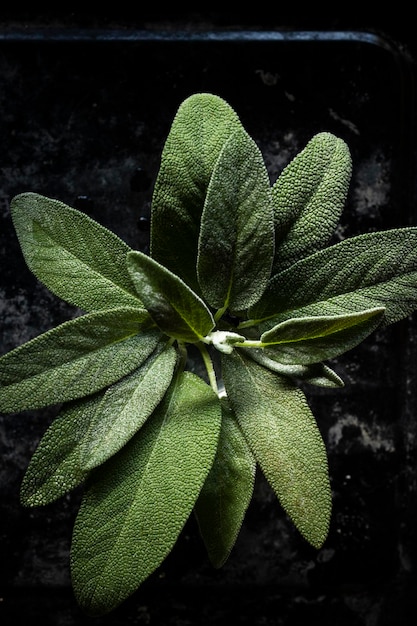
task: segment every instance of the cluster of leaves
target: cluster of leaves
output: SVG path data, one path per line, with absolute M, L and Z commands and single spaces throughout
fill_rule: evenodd
M 81 607 L 91 615 L 109 612 L 135 591 L 169 554 L 193 510 L 211 562 L 219 568 L 230 555 L 252 496 L 256 465 L 261 469 L 289 517 L 307 541 L 318 549 L 327 536 L 331 511 L 331 495 L 325 446 L 299 382 L 336 387 L 344 384 L 325 362 L 355 347 L 380 325 L 405 318 L 417 307 L 417 228 L 404 228 L 361 235 L 329 245 L 344 205 L 351 176 L 351 158 L 345 142 L 329 133 L 317 133 L 271 185 L 261 153 L 230 106 L 213 94 L 195 94 L 181 104 L 168 135 L 153 193 L 150 256 L 131 249 L 113 233 L 80 212 L 57 201 L 30 192 L 16 196 L 10 204 L 13 222 L 28 268 L 55 294 L 84 312 L 11 351 L 0 359 L 0 411 L 14 412 L 60 404 L 60 412 L 42 438 L 23 479 L 20 500 L 29 507 L 48 504 L 83 482 L 85 489 L 72 537 L 71 566 L 74 590 Z M 193 374 L 187 355 L 190 344 L 198 349 L 207 375 Z

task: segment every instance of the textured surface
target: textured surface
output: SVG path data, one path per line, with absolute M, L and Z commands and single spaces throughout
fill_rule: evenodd
M 278 377 L 235 352 L 222 358 L 225 387 L 239 424 L 256 459 L 283 507 L 303 536 L 315 547 L 321 547 L 327 535 L 331 511 L 331 496 L 325 447 L 315 420 L 309 408 L 303 392 L 286 379 Z

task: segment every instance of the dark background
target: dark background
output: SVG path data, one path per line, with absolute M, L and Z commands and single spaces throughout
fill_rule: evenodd
M 0 354 L 76 314 L 41 287 L 25 266 L 10 220 L 9 201 L 15 194 L 29 190 L 57 198 L 88 213 L 138 249 L 147 250 L 149 205 L 162 147 L 179 103 L 196 91 L 212 91 L 230 102 L 262 151 L 272 180 L 315 133 L 325 129 L 345 139 L 351 149 L 354 169 L 346 210 L 334 238 L 416 223 L 416 161 L 415 44 L 408 13 L 379 14 L 378 18 L 295 15 L 258 14 L 252 9 L 235 14 L 137 11 L 42 13 L 6 10 L 0 12 Z M 218 572 L 210 567 L 192 517 L 172 553 L 136 594 L 109 616 L 93 620 L 83 615 L 73 599 L 69 573 L 69 552 L 72 526 L 81 496 L 81 489 L 42 509 L 26 510 L 18 502 L 22 476 L 39 439 L 56 413 L 53 409 L 0 417 L 0 624 L 86 625 L 238 625 L 407 626 L 416 623 L 417 473 L 416 316 L 376 333 L 359 347 L 330 364 L 346 382 L 342 390 L 305 389 L 328 450 L 334 507 L 329 538 L 319 552 L 307 545 L 288 520 L 262 477 L 258 474 L 255 495 L 237 543 L 227 564 Z

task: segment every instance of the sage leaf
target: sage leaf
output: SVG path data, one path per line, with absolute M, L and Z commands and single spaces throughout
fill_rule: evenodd
M 223 377 L 229 401 L 255 458 L 276 494 L 282 506 L 306 540 L 317 549 L 322 545 L 327 535 L 331 511 L 331 497 L 326 450 L 316 423 L 302 391 L 287 378 L 282 377 L 246 358 L 236 350 L 230 355 L 222 355 Z
M 80 465 L 80 443 L 87 432 L 91 421 L 101 400 L 104 391 L 82 399 L 65 404 L 56 418 L 52 422 L 42 437 L 28 466 L 21 485 L 20 496 L 22 504 L 26 506 L 39 506 L 48 504 L 56 500 L 85 481 L 89 472 Z
M 261 365 L 278 374 L 303 381 L 307 383 L 321 387 L 326 387 L 335 388 L 344 386 L 343 380 L 330 367 L 323 363 L 302 364 L 291 364 L 283 363 L 278 360 L 278 356 L 275 352 L 262 349 L 248 349 L 243 351 L 246 355 Z
M 107 389 L 95 411 L 80 447 L 80 464 L 84 469 L 89 470 L 103 463 L 120 449 L 146 421 L 156 408 L 164 396 L 172 380 L 177 360 L 177 353 L 175 349 L 165 345 L 162 349 L 156 349 L 139 368 Z
M 232 133 L 241 126 L 238 116 L 224 100 L 214 94 L 203 93 L 192 95 L 181 104 L 174 119 L 162 153 L 161 163 L 154 189 L 151 208 L 151 256 L 181 278 L 197 293 L 199 288 L 196 271 L 197 250 L 201 216 L 208 187 L 215 164 L 224 144 Z
M 199 341 L 209 333 L 214 328 L 214 320 L 212 314 L 201 299 L 177 276 L 148 256 L 140 252 L 133 251 L 128 253 L 127 264 L 135 287 L 146 308 L 154 321 L 162 331 L 171 337 L 193 343 Z
M 260 323 L 274 317 L 272 324 L 276 324 L 290 317 L 302 317 L 320 315 L 337 315 L 385 306 L 384 325 L 396 322 L 410 314 L 417 307 L 417 228 L 411 227 L 404 228 L 370 233 L 353 237 L 319 251 L 299 261 L 273 278 L 269 283 L 262 297 L 250 310 L 250 316 Z M 271 321 L 262 329 L 267 330 Z
M 194 509 L 201 534 L 211 562 L 214 567 L 219 568 L 225 563 L 236 541 L 247 509 L 250 503 L 253 493 L 256 465 L 254 458 L 230 408 L 223 403 L 222 410 L 222 423 L 216 456 L 212 467 L 205 482 Z
M 309 255 L 327 244 L 336 227 L 345 204 L 351 177 L 352 166 L 349 148 L 343 140 L 327 132 L 321 132 L 314 136 L 305 147 L 285 168 L 272 187 L 276 244 L 276 251 L 273 268 L 273 274 L 278 273 L 301 258 Z
M 143 424 L 161 400 L 171 381 L 176 360 L 176 351 L 169 347 L 164 349 L 156 350 L 141 367 L 107 389 L 86 398 L 65 404 L 57 417 L 51 424 L 41 439 L 26 471 L 21 488 L 21 502 L 27 506 L 38 506 L 47 504 L 57 499 L 86 480 L 90 469 L 104 462 L 124 445 Z
M 44 333 L 11 351 L 0 358 L 0 411 L 12 412 L 38 408 L 57 403 L 70 401 L 95 392 L 113 383 L 136 368 L 153 352 L 161 338 L 160 331 L 152 329 L 146 330 L 149 325 L 149 316 L 145 310 L 121 308 L 86 314 L 62 324 Z
M 208 189 L 201 220 L 201 226 L 198 251 L 198 279 L 204 298 L 212 307 L 234 311 L 244 310 L 259 299 L 269 279 L 274 255 L 274 234 L 272 201 L 269 177 L 260 151 L 253 139 L 241 128 L 233 133 L 225 143 L 214 168 Z
M 192 510 L 215 457 L 221 422 L 221 410 L 219 400 L 210 387 L 194 374 L 186 372 L 179 376 L 171 391 L 143 427 L 120 452 L 90 474 L 89 482 L 75 522 L 71 550 L 71 563 L 73 586 L 78 602 L 88 614 L 97 615 L 108 613 L 130 595 L 161 563 L 171 550 Z
M 33 193 L 25 193 L 15 196 L 11 203 L 11 214 L 18 239 L 27 265 L 37 278 L 57 296 L 87 312 L 124 306 L 141 307 L 126 267 L 126 255 L 130 248 L 113 233 L 81 212 L 66 205 L 62 202 Z
M 356 346 L 378 327 L 384 315 L 385 308 L 377 308 L 369 310 L 337 315 L 328 315 L 292 318 L 279 323 L 263 333 L 260 339 L 264 347 L 269 347 L 268 354 L 273 351 L 280 362 L 291 364 L 304 364 L 317 363 L 340 355 Z

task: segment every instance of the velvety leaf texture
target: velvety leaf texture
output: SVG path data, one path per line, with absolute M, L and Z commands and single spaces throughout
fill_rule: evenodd
M 294 318 L 281 322 L 261 335 L 261 342 L 267 348 L 266 355 L 276 354 L 276 358 L 283 363 L 298 364 L 317 363 L 340 355 L 361 343 L 366 337 L 378 327 L 384 315 L 385 308 L 378 308 L 365 311 L 341 315 Z
M 238 129 L 226 142 L 215 166 L 209 186 L 202 216 L 198 255 L 198 278 L 204 298 L 211 306 L 219 309 L 228 308 L 232 311 L 243 311 L 259 299 L 263 292 L 270 276 L 274 252 L 274 239 L 272 201 L 269 179 L 261 154 L 255 143 L 243 129 Z
M 291 317 L 302 317 L 318 315 L 336 315 L 381 307 L 385 308 L 383 323 L 388 324 L 398 321 L 413 312 L 417 305 L 417 292 L 416 288 L 417 274 L 417 228 L 410 227 L 360 235 L 343 241 L 320 251 L 299 261 L 273 278 L 270 282 L 262 297 L 250 310 L 250 316 L 260 322 L 269 320 L 262 328 L 263 332 L 274 325 Z
M 190 373 L 184 373 L 176 384 L 170 397 L 166 399 L 137 435 L 118 454 L 92 474 L 93 479 L 85 494 L 75 523 L 71 553 L 73 586 L 79 602 L 86 612 L 94 615 L 108 613 L 133 592 L 156 568 L 170 551 L 193 508 L 215 456 L 221 423 L 221 410 L 219 401 L 214 393 L 200 378 Z
M 113 233 L 79 211 L 70 207 L 59 201 L 33 193 L 25 193 L 14 197 L 11 203 L 11 213 L 14 225 L 27 265 L 37 278 L 49 288 L 52 292 L 68 302 L 88 312 L 124 306 L 141 307 L 126 266 L 126 255 L 130 248 Z
M 173 377 L 177 358 L 176 350 L 168 345 L 158 349 L 136 370 L 110 387 L 103 396 L 85 434 L 80 451 L 80 463 L 82 467 L 88 470 L 102 463 L 119 450 L 145 422 L 147 418 L 151 415 L 163 398 Z
M 196 504 L 195 511 L 202 537 L 206 546 L 211 563 L 216 567 L 221 567 L 227 559 L 235 543 L 247 509 L 251 500 L 254 487 L 256 464 L 255 460 L 231 410 L 223 405 L 222 418 L 222 423 L 216 457 Z
M 128 266 L 136 289 L 145 306 L 156 323 L 163 332 L 170 336 L 184 341 L 193 342 L 199 341 L 214 328 L 214 320 L 209 310 L 201 299 L 178 277 L 151 258 L 139 252 L 129 252 L 128 257 Z
M 314 136 L 303 150 L 291 161 L 278 178 L 272 188 L 276 241 L 276 252 L 273 270 L 275 274 L 302 258 L 316 251 L 328 242 L 337 225 L 346 200 L 352 169 L 350 153 L 344 141 L 327 132 L 323 132 Z
M 302 535 L 315 547 L 321 547 L 327 535 L 331 510 L 331 494 L 327 466 L 327 454 L 319 431 L 302 391 L 289 381 L 235 352 L 231 355 L 223 355 L 222 360 L 224 380 L 230 403 L 255 458 L 284 508 Z
M 80 449 L 83 438 L 88 431 L 89 425 L 95 413 L 104 392 L 79 400 L 69 403 L 63 407 L 58 417 L 54 419 L 40 441 L 30 462 L 22 481 L 20 497 L 23 504 L 27 506 L 36 506 L 45 505 L 59 498 L 86 480 L 89 472 L 81 467 L 80 460 Z
M 190 96 L 181 104 L 175 117 L 163 150 L 159 172 L 156 181 L 152 201 L 151 242 L 151 256 L 181 278 L 197 292 L 199 288 L 196 271 L 197 250 L 201 216 L 208 187 L 215 164 L 224 144 L 232 133 L 241 126 L 238 116 L 224 100 L 215 95 L 202 93 Z
M 86 314 L 50 330 L 13 350 L 0 358 L 0 411 L 11 412 L 37 408 L 76 399 L 95 392 L 111 384 L 136 368 L 153 352 L 161 338 L 160 332 L 156 330 L 145 330 L 142 334 L 138 334 L 142 327 L 149 325 L 149 317 L 146 312 L 133 309 L 116 309 L 107 311 Z
M 301 364 L 293 364 L 283 363 L 279 361 L 279 354 L 275 351 L 268 351 L 264 349 L 253 349 L 249 350 L 243 350 L 248 358 L 252 358 L 256 362 L 279 375 L 307 382 L 307 383 L 323 387 L 344 387 L 343 381 L 330 367 L 323 363 Z

